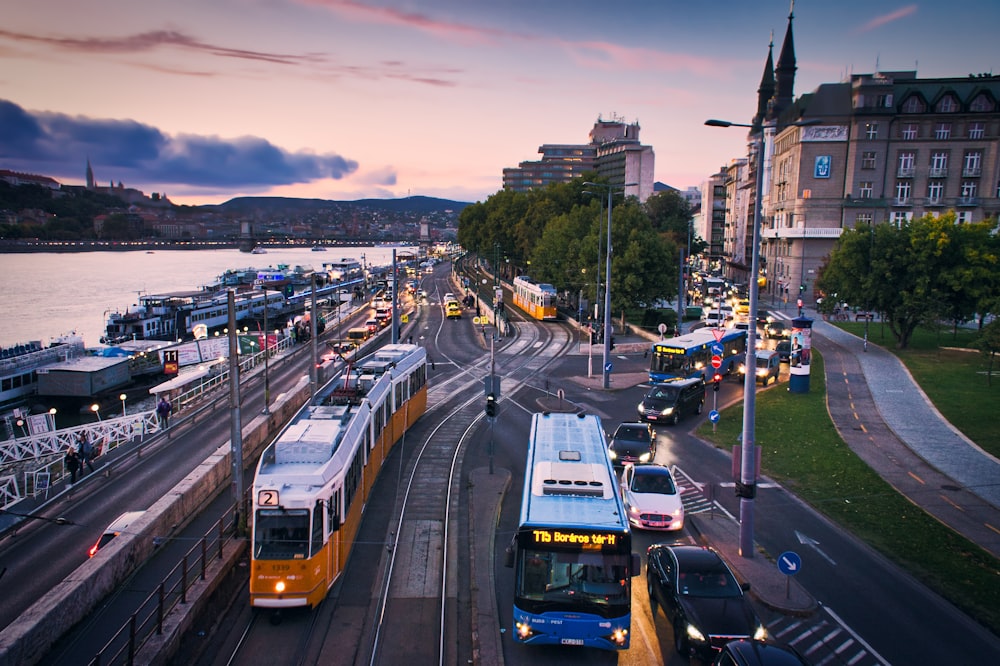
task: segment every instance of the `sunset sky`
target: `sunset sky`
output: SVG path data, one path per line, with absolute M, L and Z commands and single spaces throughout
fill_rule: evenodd
M 655 179 L 681 189 L 698 184 L 733 158 L 745 154 L 745 130 L 703 127 L 705 118 L 750 122 L 772 30 L 776 59 L 787 27 L 789 0 L 600 0 L 89 0 L 0 0 L 0 168 L 51 176 L 66 184 L 83 184 L 88 156 L 99 183 L 118 182 L 186 204 L 218 203 L 240 195 L 272 195 L 346 200 L 421 195 L 481 202 L 502 187 L 502 168 L 538 158 L 538 146 L 547 143 L 583 143 L 598 117 L 640 123 L 640 141 L 656 151 Z M 922 78 L 1000 72 L 1000 3 L 995 0 L 828 0 L 795 2 L 796 96 L 855 73 L 916 69 Z

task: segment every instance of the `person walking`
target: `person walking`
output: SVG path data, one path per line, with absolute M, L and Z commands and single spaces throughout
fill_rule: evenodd
M 94 457 L 94 449 L 93 444 L 90 440 L 86 431 L 82 431 L 79 435 L 78 440 L 79 440 L 78 451 L 80 471 L 82 472 L 85 464 L 92 474 L 95 470 L 92 461 Z
M 169 417 L 172 410 L 172 406 L 165 396 L 162 397 L 157 406 L 156 411 L 160 424 L 163 429 L 167 429 L 169 425 Z
M 80 460 L 75 447 L 69 446 L 65 455 L 64 462 L 65 468 L 70 472 L 70 481 L 69 486 L 71 487 L 77 482 L 77 475 L 80 470 Z

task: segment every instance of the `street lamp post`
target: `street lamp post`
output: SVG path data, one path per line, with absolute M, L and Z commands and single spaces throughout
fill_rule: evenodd
M 122 393 L 118 396 L 122 403 L 123 413 L 123 417 L 127 417 L 126 407 L 126 403 L 127 395 L 124 393 Z
M 96 403 L 95 403 L 91 405 L 91 411 L 94 412 L 97 418 L 98 422 L 102 421 L 99 410 L 100 410 L 100 405 Z
M 269 363 L 268 359 L 269 355 L 268 344 L 268 294 L 266 286 L 262 286 L 264 297 L 263 334 L 264 366 L 264 406 L 262 412 L 265 415 L 269 414 Z
M 604 389 L 610 388 L 610 375 L 611 365 L 610 361 L 611 339 L 611 312 L 610 308 L 611 290 L 611 282 L 610 278 L 612 253 L 612 198 L 614 190 L 636 185 L 638 183 L 629 183 L 621 186 L 605 183 L 583 182 L 584 186 L 602 187 L 607 188 L 608 195 L 607 206 L 607 237 L 604 306 L 603 333 L 603 362 L 602 366 L 603 380 L 602 385 Z
M 741 454 L 740 477 L 735 489 L 740 499 L 740 520 L 739 551 L 742 558 L 753 558 L 753 505 L 756 489 L 755 443 L 754 438 L 755 420 L 756 374 L 753 370 L 756 366 L 755 356 L 756 348 L 756 325 L 750 325 L 747 330 L 747 341 L 744 380 L 744 407 L 741 440 Z M 755 140 L 756 168 L 751 261 L 751 268 L 748 287 L 750 317 L 756 318 L 758 294 L 759 247 L 763 182 L 764 135 L 762 130 Z M 706 120 L 705 125 L 717 127 L 753 127 L 749 125 L 717 120 Z

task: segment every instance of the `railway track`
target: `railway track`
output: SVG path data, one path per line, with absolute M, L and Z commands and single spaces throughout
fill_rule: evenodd
M 462 462 L 481 427 L 483 412 L 482 376 L 490 371 L 492 362 L 503 381 L 503 396 L 513 396 L 520 387 L 532 387 L 545 368 L 572 348 L 572 336 L 564 326 L 522 320 L 517 337 L 491 355 L 478 355 L 472 364 L 462 359 L 460 351 L 447 351 L 447 344 L 438 345 L 437 363 L 451 364 L 456 370 L 429 388 L 427 414 L 403 438 L 382 471 L 365 513 L 366 517 L 344 574 L 318 609 L 283 613 L 279 624 L 271 613 L 242 609 L 225 647 L 212 662 L 218 664 L 401 664 L 458 663 L 468 648 L 467 586 L 460 583 L 467 574 L 467 548 L 458 514 L 462 485 Z M 433 334 L 436 342 L 440 339 L 444 320 Z M 245 603 L 246 595 L 239 595 L 236 604 Z M 370 581 L 370 585 L 356 585 L 358 581 Z

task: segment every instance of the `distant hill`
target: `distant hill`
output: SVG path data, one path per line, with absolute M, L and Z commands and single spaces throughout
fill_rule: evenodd
M 320 210 L 339 207 L 359 207 L 390 212 L 402 212 L 431 213 L 449 210 L 457 213 L 471 203 L 421 196 L 413 196 L 399 199 L 362 199 L 351 201 L 343 201 L 316 199 L 307 199 L 283 197 L 238 197 L 217 205 L 204 205 L 197 208 L 236 213 L 250 211 L 285 211 L 292 210 L 301 211 Z

